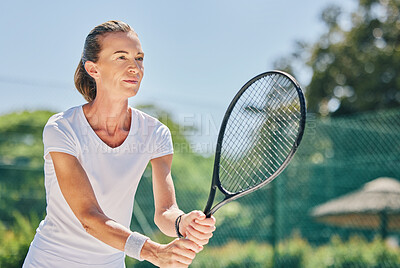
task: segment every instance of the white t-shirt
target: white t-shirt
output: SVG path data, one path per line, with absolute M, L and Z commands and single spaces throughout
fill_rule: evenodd
M 44 129 L 43 135 L 45 166 L 45 181 L 47 208 L 47 214 L 44 220 L 40 223 L 31 246 L 35 248 L 70 262 L 76 263 L 78 267 L 88 265 L 99 265 L 91 267 L 124 267 L 124 253 L 98 240 L 86 232 L 65 200 L 60 190 L 51 158 L 49 153 L 54 151 L 67 153 L 76 157 L 86 172 L 99 204 L 105 214 L 117 222 L 129 228 L 131 219 L 135 194 L 141 177 L 150 159 L 173 153 L 173 149 L 170 131 L 167 127 L 154 118 L 138 110 L 132 108 L 132 117 L 130 131 L 125 141 L 118 147 L 112 148 L 107 145 L 98 137 L 90 126 L 83 112 L 82 106 L 77 106 L 66 111 L 55 115 L 50 118 Z M 57 263 L 53 267 L 60 267 Z

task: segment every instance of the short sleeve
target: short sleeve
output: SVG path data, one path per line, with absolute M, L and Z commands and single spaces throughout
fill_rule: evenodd
M 157 158 L 165 155 L 172 154 L 173 154 L 173 146 L 172 139 L 170 131 L 166 125 L 160 124 L 160 126 L 155 129 L 154 134 L 154 139 L 153 148 L 152 152 L 151 159 Z
M 44 128 L 43 133 L 44 155 L 44 159 L 49 159 L 49 152 L 61 152 L 70 154 L 76 157 L 77 156 L 76 143 L 70 130 L 65 126 L 59 122 L 48 122 Z

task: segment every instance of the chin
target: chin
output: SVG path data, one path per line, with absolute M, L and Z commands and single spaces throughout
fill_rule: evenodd
M 129 87 L 125 87 L 125 89 L 123 90 L 127 97 L 129 98 L 137 95 L 139 91 L 140 84 L 137 85 Z
M 127 97 L 129 98 L 134 97 L 138 94 L 137 93 L 133 93 L 135 94 L 131 94 L 130 96 Z
M 133 89 L 135 90 L 131 90 L 129 93 L 129 97 L 133 97 L 137 95 L 139 91 L 139 89 Z

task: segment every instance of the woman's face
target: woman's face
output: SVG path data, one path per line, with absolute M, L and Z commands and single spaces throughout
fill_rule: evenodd
M 105 90 L 114 97 L 119 97 L 128 98 L 137 95 L 144 72 L 144 67 L 143 62 L 144 56 L 139 39 L 134 32 L 118 32 L 116 33 L 109 33 L 100 38 L 101 46 L 101 51 L 99 54 L 98 62 L 94 63 L 95 71 L 94 77 L 97 85 L 97 90 Z

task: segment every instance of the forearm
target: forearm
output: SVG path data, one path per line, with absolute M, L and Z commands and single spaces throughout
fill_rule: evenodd
M 125 244 L 127 239 L 132 232 L 127 228 L 121 224 L 109 218 L 101 212 L 93 212 L 80 217 L 80 220 L 82 225 L 88 233 L 103 242 L 119 250 L 124 251 Z
M 184 213 L 178 208 L 177 203 L 175 197 L 175 191 L 171 173 L 172 155 L 167 155 L 162 157 L 151 160 L 152 167 L 153 183 L 153 187 L 155 206 L 155 210 L 154 221 L 160 230 L 166 235 L 172 237 L 176 237 L 175 225 L 175 221 L 179 215 Z
M 177 217 L 185 213 L 183 211 L 179 209 L 177 205 L 172 205 L 172 206 L 156 212 L 154 220 L 159 229 L 166 235 L 172 237 L 176 237 L 175 224 Z
M 167 254 L 166 257 L 165 245 L 162 245 L 149 239 L 146 240 L 141 248 L 137 248 L 136 243 L 127 239 L 132 233 L 131 231 L 120 224 L 108 218 L 103 214 L 99 214 L 86 219 L 86 223 L 84 226 L 88 233 L 92 235 L 107 244 L 124 252 L 128 243 L 133 242 L 133 249 L 132 244 L 130 245 L 132 250 L 127 250 L 126 252 L 128 256 L 142 260 L 146 260 L 158 266 L 163 265 L 165 261 L 171 261 L 173 258 Z M 131 238 L 136 239 L 135 235 Z M 197 248 L 195 249 L 198 251 L 201 249 Z M 164 260 L 167 256 L 168 260 Z M 134 253 L 131 255 L 128 253 Z

